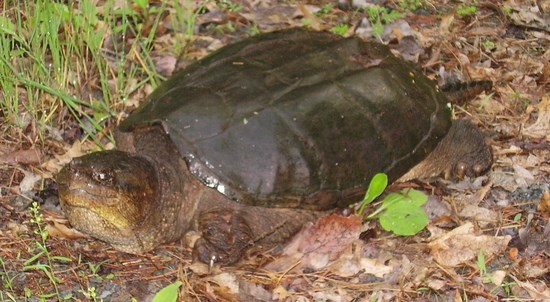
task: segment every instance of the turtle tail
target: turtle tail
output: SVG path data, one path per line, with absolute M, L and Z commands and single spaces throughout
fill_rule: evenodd
M 452 104 L 459 105 L 463 104 L 467 101 L 471 100 L 476 96 L 485 91 L 486 92 L 491 90 L 493 85 L 492 81 L 488 80 L 480 80 L 478 81 L 462 82 L 452 83 L 446 84 L 440 88 L 440 91 L 450 100 Z

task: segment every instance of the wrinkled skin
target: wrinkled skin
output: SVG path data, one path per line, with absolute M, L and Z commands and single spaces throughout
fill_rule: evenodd
M 225 66 L 230 69 L 248 62 L 259 65 L 241 75 L 258 77 L 258 66 L 274 64 L 254 39 L 249 42 L 232 45 L 186 69 L 160 87 L 141 108 L 124 122 L 115 134 L 119 151 L 103 151 L 77 158 L 61 170 L 57 178 L 61 205 L 72 226 L 127 253 L 142 254 L 161 244 L 178 240 L 188 231 L 198 231 L 201 235 L 194 247 L 194 255 L 202 262 L 228 264 L 238 261 L 251 245 L 270 245 L 284 242 L 307 222 L 313 221 L 330 209 L 359 201 L 368 180 L 375 172 L 386 172 L 391 180 L 441 176 L 453 179 L 478 176 L 488 171 L 492 163 L 492 155 L 480 131 L 469 121 L 451 121 L 446 102 L 429 80 L 395 58 L 382 46 L 375 45 L 372 54 L 368 47 L 348 57 L 330 57 L 348 64 L 354 81 L 347 83 L 341 74 L 322 83 L 328 73 L 324 66 L 297 70 L 295 65 L 276 66 L 264 73 L 264 82 L 257 81 L 247 89 L 252 95 L 241 95 L 245 83 L 224 74 Z M 276 42 L 287 36 L 315 50 L 320 40 L 303 31 L 289 31 L 274 34 Z M 334 50 L 354 51 L 361 42 L 348 40 L 341 48 L 335 35 L 320 34 Z M 388 99 L 388 109 L 384 111 L 379 98 L 370 99 L 372 92 Z M 287 49 L 268 43 L 273 55 L 284 54 Z M 278 101 L 261 97 L 268 87 L 277 95 Z M 327 91 L 344 99 L 322 99 Z M 363 74 L 361 68 L 373 68 L 371 73 Z M 371 84 L 372 89 L 352 85 Z M 412 129 L 408 122 L 425 128 Z M 233 59 L 225 60 L 236 51 L 238 55 Z M 376 113 L 362 112 L 371 107 Z M 207 76 L 212 67 L 217 72 Z M 238 51 L 244 45 L 244 55 Z M 287 95 L 291 102 L 281 99 Z M 412 95 L 420 99 L 411 101 Z M 357 110 L 347 108 L 358 105 Z
M 297 209 L 269 208 L 239 204 L 215 190 L 206 186 L 190 173 L 185 163 L 161 127 L 153 127 L 136 129 L 130 136 L 118 133 L 117 140 L 123 142 L 125 151 L 106 151 L 94 153 L 75 159 L 63 168 L 57 177 L 61 205 L 68 219 L 74 227 L 94 237 L 107 242 L 120 251 L 135 254 L 142 254 L 161 244 L 178 240 L 188 231 L 198 231 L 203 235 L 195 244 L 195 257 L 206 263 L 230 264 L 238 260 L 247 248 L 255 244 L 270 245 L 280 243 L 298 231 L 306 221 L 313 221 L 324 212 Z
M 117 243 L 118 249 L 131 253 L 149 248 L 137 236 L 136 232 L 147 217 L 155 208 L 155 194 L 158 194 L 158 177 L 150 163 L 139 158 L 119 151 L 105 151 L 101 153 L 93 153 L 87 156 L 75 159 L 58 175 L 59 191 L 66 215 L 71 218 L 73 225 L 84 232 L 98 236 L 110 238 Z

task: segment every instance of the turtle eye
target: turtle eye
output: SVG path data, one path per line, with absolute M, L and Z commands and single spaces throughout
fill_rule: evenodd
M 93 171 L 92 174 L 92 178 L 96 181 L 101 183 L 112 182 L 112 181 L 114 177 L 111 171 L 107 170 L 103 170 L 101 171 Z

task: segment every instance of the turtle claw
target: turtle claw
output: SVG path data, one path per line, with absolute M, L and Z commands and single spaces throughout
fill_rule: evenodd
M 451 157 L 451 171 L 450 175 L 450 179 L 457 180 L 461 180 L 467 177 L 471 178 L 480 176 L 486 173 L 490 168 L 492 164 L 492 153 L 490 148 L 485 142 L 484 136 L 481 133 L 478 128 L 468 121 L 455 121 L 449 133 L 452 139 L 450 149 L 459 157 L 453 161 Z
M 241 214 L 237 211 L 228 209 L 219 209 L 201 213 L 199 220 L 199 230 L 203 235 L 195 244 L 194 253 L 196 258 L 212 267 L 215 263 L 225 265 L 235 263 L 240 259 L 244 252 L 250 245 L 252 241 L 252 231 Z
M 482 175 L 486 173 L 491 166 L 492 161 L 492 157 L 488 149 L 484 150 L 476 150 L 476 152 L 469 154 L 460 160 L 455 164 L 449 179 L 456 180 L 461 180 L 467 177 L 474 178 Z

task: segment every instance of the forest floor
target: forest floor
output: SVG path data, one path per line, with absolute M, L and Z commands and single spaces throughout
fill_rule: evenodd
M 43 1 L 30 2 L 20 7 L 6 5 L 0 19 L 2 39 L 12 39 L 2 46 L 2 71 L 0 153 L 0 301 L 150 301 L 165 285 L 174 284 L 179 301 L 550 301 L 550 4 L 535 0 L 477 1 L 414 0 L 410 1 L 353 1 L 363 7 L 317 1 L 240 0 L 236 1 L 208 1 L 177 8 L 168 1 L 135 1 L 126 11 L 118 1 L 80 1 L 76 4 L 57 4 L 53 9 L 65 13 L 54 30 L 42 26 L 58 17 L 34 24 L 59 40 L 62 50 L 78 22 L 65 25 L 66 20 L 94 20 L 91 32 L 100 33 L 97 52 L 93 52 L 90 40 L 80 53 L 78 65 L 68 56 L 57 58 L 50 43 L 41 55 L 32 55 L 31 42 L 40 32 L 20 30 L 18 23 L 37 19 L 36 6 Z M 142 256 L 125 254 L 73 230 L 60 209 L 54 176 L 72 158 L 102 148 L 114 148 L 111 132 L 163 79 L 220 47 L 255 34 L 292 27 L 331 31 L 346 36 L 355 35 L 389 45 L 395 54 L 416 64 L 440 85 L 454 81 L 491 80 L 494 88 L 468 103 L 454 108 L 454 117 L 471 119 L 485 134 L 494 154 L 494 165 L 487 175 L 454 183 L 441 180 L 395 184 L 388 190 L 412 186 L 431 195 L 425 207 L 431 219 L 425 231 L 410 237 L 395 236 L 381 229 L 375 222 L 343 224 L 327 231 L 320 222 L 293 238 L 293 246 L 266 253 L 251 254 L 233 267 L 210 267 L 192 260 L 190 249 L 181 242 L 164 245 Z M 55 66 L 58 59 L 67 61 L 60 70 L 67 80 L 64 84 L 32 77 L 44 68 L 22 73 L 32 60 L 42 60 L 41 66 Z M 99 31 L 106 22 L 108 2 L 120 14 L 109 22 L 114 27 Z M 326 239 L 313 250 L 294 246 L 308 246 L 310 237 Z M 178 17 L 184 18 L 185 28 L 176 26 Z M 47 72 L 45 78 L 54 79 L 60 75 Z M 129 27 L 122 32 L 114 29 L 122 25 Z M 189 12 L 182 17 L 181 8 Z

